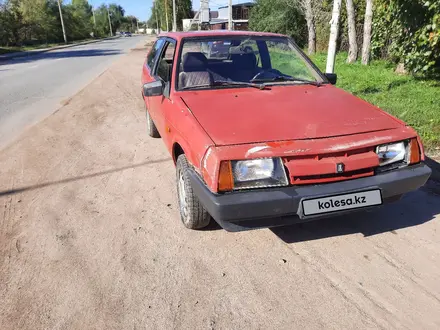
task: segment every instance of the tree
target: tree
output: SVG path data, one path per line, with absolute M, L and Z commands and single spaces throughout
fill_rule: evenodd
M 88 38 L 93 30 L 93 17 L 92 8 L 89 4 L 87 0 L 72 0 L 71 5 L 64 6 L 65 20 L 68 37 L 71 40 L 77 40 L 81 39 Z
M 100 37 L 108 36 L 110 34 L 110 30 L 108 20 L 107 8 L 106 5 L 102 4 L 102 5 L 98 7 L 95 11 L 95 16 L 96 22 L 95 31 L 97 36 Z
M 148 21 L 148 27 L 158 27 L 162 30 L 169 30 L 169 22 L 167 25 L 167 14 L 172 13 L 172 1 L 159 0 L 155 0 L 151 9 L 151 15 Z M 191 0 L 176 0 L 176 13 L 177 29 L 182 31 L 182 19 L 192 17 L 192 4 Z
M 316 31 L 312 6 L 312 0 L 303 0 L 302 3 L 303 3 L 303 7 L 305 7 L 305 15 L 307 23 L 308 33 L 308 54 L 314 54 L 316 51 Z
M 366 9 L 365 13 L 364 32 L 363 40 L 362 55 L 362 64 L 364 65 L 368 65 L 369 63 L 370 56 L 371 36 L 372 25 L 373 11 L 373 0 L 366 0 Z
M 286 0 L 256 0 L 256 4 L 250 13 L 249 24 L 250 29 L 257 31 L 282 33 L 293 37 L 298 45 L 303 46 L 306 44 L 307 26 L 302 9 L 298 4 L 296 5 L 292 2 L 286 2 Z
M 347 18 L 348 31 L 349 43 L 349 51 L 347 61 L 349 63 L 353 63 L 357 60 L 358 50 L 356 32 L 355 7 L 354 9 L 354 7 L 353 0 L 346 0 Z
M 137 18 L 134 16 L 125 16 L 122 20 L 122 22 L 120 28 L 121 31 L 128 31 L 133 33 L 136 31 L 137 25 Z
M 58 0 L 0 0 L 0 45 L 13 46 L 18 46 L 40 44 L 51 42 L 59 42 L 63 40 L 63 35 L 61 27 L 60 12 L 58 5 Z M 95 17 L 96 19 L 96 25 L 94 24 L 92 8 L 88 0 L 60 0 L 60 5 L 66 32 L 67 40 L 78 40 L 88 38 L 93 31 L 95 36 L 102 37 L 110 35 L 107 7 L 104 4 L 97 8 Z M 125 18 L 125 13 L 124 8 L 116 4 L 110 4 L 109 8 L 114 31 L 118 29 L 123 22 L 127 22 L 132 31 L 136 25 L 136 18 Z
M 14 45 L 18 45 L 20 42 L 20 35 L 22 34 L 23 26 L 23 19 L 20 11 L 19 4 L 18 0 L 7 0 L 0 3 L 0 45 L 4 45 L 9 46 L 10 44 Z
M 192 1 L 190 0 L 177 0 L 175 1 L 176 5 L 176 16 L 177 30 L 183 31 L 182 20 L 182 19 L 186 18 L 190 18 L 192 15 Z M 170 0 L 171 11 L 168 12 L 172 12 L 172 3 Z
M 440 75 L 440 1 L 412 0 L 375 0 L 374 6 L 373 29 L 372 33 L 371 52 L 372 58 L 381 58 L 390 60 L 397 64 L 403 64 L 406 71 L 413 73 L 427 75 Z
M 338 36 L 339 23 L 341 4 L 342 0 L 334 0 L 333 5 L 331 24 L 329 41 L 327 58 L 326 73 L 334 73 L 334 68 L 336 51 L 336 47 Z
M 32 31 L 28 31 L 34 36 L 47 42 L 62 39 L 61 25 L 60 20 L 58 6 L 56 0 L 22 0 L 19 2 L 20 6 L 20 11 L 23 18 L 23 23 Z
M 108 6 L 108 9 L 110 13 L 112 30 L 113 34 L 114 35 L 121 25 L 124 17 L 125 11 L 122 6 L 113 3 Z

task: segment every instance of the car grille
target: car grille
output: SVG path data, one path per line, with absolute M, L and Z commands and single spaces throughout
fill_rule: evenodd
M 375 175 L 375 169 L 379 164 L 378 158 L 372 147 L 365 149 L 354 150 L 349 152 L 342 152 L 326 154 L 313 155 L 302 157 L 286 157 L 283 159 L 285 167 L 288 169 L 290 184 L 295 185 L 315 184 L 333 182 L 353 179 Z M 343 171 L 338 173 L 337 168 L 337 164 L 343 164 Z

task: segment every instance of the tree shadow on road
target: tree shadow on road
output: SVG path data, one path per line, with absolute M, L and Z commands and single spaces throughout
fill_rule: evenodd
M 291 243 L 321 239 L 330 237 L 361 233 L 366 237 L 386 232 L 390 232 L 397 235 L 396 230 L 409 227 L 417 226 L 429 221 L 433 220 L 436 215 L 440 214 L 440 196 L 427 193 L 420 190 L 405 195 L 400 201 L 390 204 L 386 204 L 382 208 L 366 212 L 354 213 L 343 216 L 335 217 L 299 224 L 288 226 L 272 228 L 271 231 L 286 243 Z
M 104 171 L 87 174 L 85 175 L 81 175 L 60 180 L 40 183 L 33 185 L 31 185 L 0 191 L 0 197 L 20 193 L 27 191 L 43 188 L 49 186 L 68 183 L 71 182 L 105 175 L 125 170 L 159 163 L 170 161 L 167 157 L 166 159 L 162 159 L 147 161 L 141 163 L 133 164 L 125 166 Z
M 34 62 L 39 60 L 50 59 L 74 58 L 79 57 L 90 57 L 109 56 L 122 54 L 121 50 L 105 49 L 88 49 L 84 50 L 71 50 L 57 51 L 53 51 L 37 54 L 26 55 L 9 59 L 1 60 L 0 65 L 26 63 Z

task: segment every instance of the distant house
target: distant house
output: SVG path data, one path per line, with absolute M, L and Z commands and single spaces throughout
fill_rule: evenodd
M 228 29 L 228 20 L 229 10 L 228 6 L 223 6 L 218 8 L 218 11 L 211 11 L 209 8 L 203 9 L 198 13 L 194 14 L 193 18 L 183 19 L 182 22 L 184 31 L 188 31 L 192 28 L 197 30 L 197 26 L 204 25 L 208 25 L 210 30 Z M 255 4 L 252 2 L 238 4 L 232 5 L 232 14 L 233 30 L 248 30 L 248 23 L 251 9 Z
M 248 30 L 248 23 L 251 9 L 255 4 L 252 2 L 243 3 L 232 5 L 232 14 L 233 30 Z M 224 29 L 228 29 L 228 20 L 229 10 L 228 6 L 223 6 L 218 8 L 218 17 L 210 20 L 210 25 L 212 30 Z

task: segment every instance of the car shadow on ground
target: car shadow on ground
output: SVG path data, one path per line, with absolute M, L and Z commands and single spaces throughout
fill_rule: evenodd
M 400 200 L 396 202 L 382 206 L 381 208 L 365 212 L 353 213 L 343 216 L 328 218 L 305 223 L 287 226 L 271 228 L 270 230 L 283 241 L 287 243 L 293 243 L 346 235 L 360 233 L 366 237 L 382 233 L 389 232 L 396 234 L 399 229 L 416 226 L 432 220 L 440 213 L 440 196 L 426 192 L 422 190 L 419 190 L 406 195 Z
M 0 60 L 0 66 L 8 64 L 9 65 L 13 64 L 26 63 L 34 62 L 39 60 L 50 59 L 70 58 L 77 57 L 86 57 L 109 56 L 122 54 L 122 52 L 118 50 L 106 49 L 87 49 L 85 50 L 76 50 L 56 51 L 52 51 L 39 54 L 35 55 L 35 54 L 21 56 L 10 59 Z
M 49 186 L 68 183 L 70 182 L 92 178 L 109 174 L 129 169 L 166 162 L 170 161 L 170 158 L 163 159 L 153 160 L 143 162 L 141 163 L 133 164 L 104 171 L 81 175 L 76 176 L 55 181 L 49 181 L 21 187 L 17 187 L 12 189 L 0 191 L 0 197 L 5 196 L 11 195 L 37 189 L 43 188 Z

